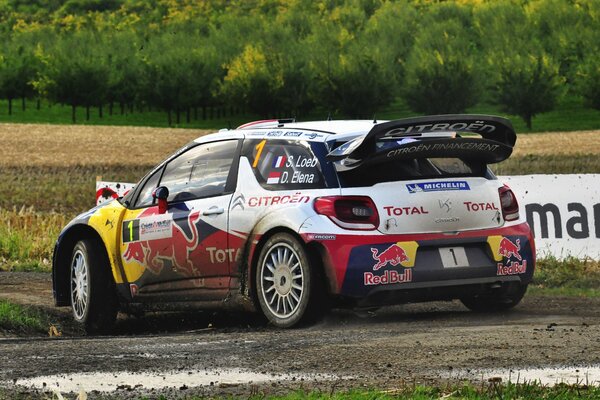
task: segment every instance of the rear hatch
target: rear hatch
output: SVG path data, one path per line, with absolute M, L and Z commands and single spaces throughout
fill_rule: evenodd
M 375 204 L 379 215 L 379 229 L 382 233 L 393 234 L 444 232 L 495 228 L 504 224 L 501 208 L 499 189 L 500 185 L 488 168 L 486 164 L 502 161 L 511 155 L 516 136 L 509 121 L 494 116 L 455 116 L 424 117 L 414 119 L 389 122 L 375 126 L 369 133 L 350 142 L 331 145 L 336 148 L 327 157 L 334 161 L 342 189 L 342 195 L 369 196 Z M 456 133 L 467 132 L 462 137 Z
M 466 230 L 495 228 L 503 225 L 497 180 L 489 180 L 483 177 L 470 177 L 468 178 L 445 178 L 389 182 L 379 183 L 371 187 L 348 187 L 342 189 L 342 195 L 363 195 L 368 194 L 375 204 L 379 215 L 379 231 L 388 234 L 426 233 L 433 232 L 450 232 Z

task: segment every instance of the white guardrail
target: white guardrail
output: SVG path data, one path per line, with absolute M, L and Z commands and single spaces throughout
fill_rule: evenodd
M 512 188 L 518 199 L 521 211 L 534 231 L 538 258 L 551 255 L 561 259 L 570 256 L 600 260 L 600 174 L 571 174 L 569 175 L 541 175 L 499 176 L 498 178 Z M 98 204 L 124 194 L 132 188 L 132 184 L 98 181 L 96 183 L 96 199 Z

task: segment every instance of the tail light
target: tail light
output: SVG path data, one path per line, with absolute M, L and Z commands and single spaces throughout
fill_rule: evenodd
M 371 198 L 364 196 L 328 196 L 316 198 L 314 202 L 314 208 L 317 213 L 328 217 L 336 224 L 341 227 L 346 229 L 363 230 L 375 230 L 379 225 L 379 218 L 377 210 Z
M 516 197 L 513 192 L 508 186 L 504 185 L 503 187 L 499 188 L 499 193 L 501 206 L 503 217 L 505 221 L 510 221 L 519 219 L 519 208 L 518 203 Z

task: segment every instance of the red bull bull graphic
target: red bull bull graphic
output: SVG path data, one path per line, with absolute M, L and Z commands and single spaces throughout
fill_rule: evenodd
M 497 263 L 497 270 L 496 274 L 499 276 L 513 275 L 524 274 L 527 269 L 527 260 L 524 261 L 520 253 L 521 247 L 520 239 L 516 239 L 515 242 L 506 237 L 502 237 L 498 245 L 498 255 L 506 259 L 505 263 L 501 262 Z M 514 258 L 519 261 L 510 260 Z
M 384 267 L 389 264 L 393 266 L 399 265 L 410 260 L 405 251 L 402 247 L 397 244 L 393 244 L 386 249 L 380 252 L 375 248 L 371 248 L 373 259 L 378 262 L 373 266 L 373 270 L 376 271 Z
M 509 239 L 504 236 L 500 242 L 498 253 L 504 257 L 509 259 L 513 257 L 513 256 L 519 260 L 523 260 L 519 252 L 521 248 L 520 245 L 520 239 L 516 239 L 516 244 Z
M 199 212 L 193 212 L 188 215 L 186 221 L 190 234 L 186 234 L 185 230 L 181 226 L 173 222 L 173 214 L 156 214 L 155 210 L 149 209 L 136 219 L 123 222 L 123 243 L 127 245 L 123 255 L 126 262 L 136 261 L 154 274 L 158 275 L 168 262 L 176 272 L 186 276 L 197 276 L 198 272 L 189 256 L 199 244 L 199 235 L 196 223 L 200 217 Z

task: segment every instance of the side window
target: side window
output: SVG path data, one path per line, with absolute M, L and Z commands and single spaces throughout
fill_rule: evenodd
M 146 207 L 152 205 L 154 201 L 152 194 L 153 190 L 158 186 L 158 182 L 161 174 L 162 168 L 160 168 L 151 175 L 145 183 L 141 189 L 139 193 L 138 199 L 135 205 L 135 208 Z
M 166 186 L 169 190 L 168 202 L 175 202 L 220 195 L 224 193 L 231 166 L 237 149 L 238 141 L 234 140 L 203 144 L 194 147 L 168 163 L 159 186 Z
M 263 139 L 246 141 L 244 148 L 244 155 L 248 158 L 258 182 L 265 188 L 269 190 L 291 190 L 324 188 L 326 186 L 318 157 L 314 154 L 310 142 L 300 141 L 274 140 Z

